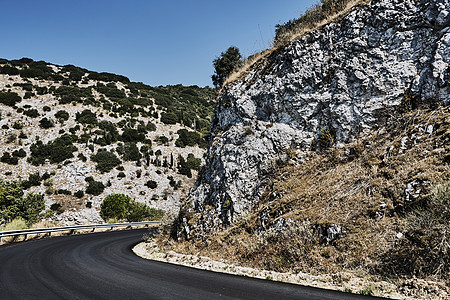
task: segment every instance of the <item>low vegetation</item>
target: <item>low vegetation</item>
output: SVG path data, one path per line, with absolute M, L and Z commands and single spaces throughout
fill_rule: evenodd
M 302 163 L 295 163 L 296 156 L 291 156 L 291 162 L 277 162 L 272 171 L 273 180 L 269 182 L 267 191 L 249 215 L 237 220 L 236 225 L 196 243 L 195 250 L 190 242 L 188 251 L 198 251 L 222 258 L 233 258 L 244 265 L 278 271 L 322 273 L 357 272 L 366 276 L 380 276 L 388 280 L 412 277 L 450 282 L 449 239 L 450 159 L 450 111 L 448 105 L 434 109 L 418 109 L 399 115 L 384 131 L 355 142 L 343 148 L 329 147 L 326 137 L 320 151 L 310 152 Z M 370 290 L 365 290 L 360 293 L 368 294 Z
M 143 203 L 137 202 L 128 196 L 123 194 L 113 194 L 106 196 L 101 205 L 100 215 L 106 222 L 110 219 L 122 220 L 126 220 L 130 222 L 134 222 L 146 220 L 152 220 L 161 219 L 163 215 L 163 211 L 148 207 L 148 206 Z
M 28 193 L 26 196 L 24 193 L 23 188 L 21 183 L 16 181 L 14 182 L 6 182 L 0 181 L 0 224 L 6 224 L 11 222 L 20 223 L 22 219 L 28 226 L 40 220 L 40 213 L 45 209 L 44 196 L 41 194 Z

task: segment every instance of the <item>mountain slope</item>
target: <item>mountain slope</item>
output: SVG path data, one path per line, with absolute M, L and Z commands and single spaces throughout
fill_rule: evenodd
M 450 100 L 450 6 L 448 0 L 373 0 L 368 5 L 358 6 L 336 23 L 331 23 L 273 51 L 268 57 L 258 60 L 240 77 L 223 88 L 218 99 L 205 166 L 181 209 L 171 235 L 181 242 L 175 246 L 188 252 L 237 260 L 243 264 L 282 271 L 336 274 L 337 280 L 346 281 L 340 274 L 342 270 L 362 276 L 381 276 L 390 280 L 397 280 L 402 276 L 437 280 L 444 291 L 449 279 L 449 230 L 450 168 L 449 164 Z
M 204 139 L 208 131 L 214 103 L 215 91 L 209 88 L 175 86 L 153 87 L 129 81 L 126 77 L 108 73 L 99 73 L 69 65 L 60 66 L 24 58 L 19 60 L 0 60 L 0 105 L 1 109 L 0 132 L 4 138 L 0 144 L 0 179 L 5 181 L 22 180 L 28 192 L 45 193 L 46 207 L 59 212 L 53 217 L 50 210 L 47 215 L 52 219 L 64 223 L 101 222 L 98 212 L 99 206 L 105 196 L 112 193 L 124 193 L 155 208 L 171 212 L 178 211 L 179 201 L 192 183 L 192 175 L 199 167 L 206 143 Z
M 235 219 L 246 215 L 256 204 L 266 189 L 271 170 L 278 160 L 284 160 L 296 155 L 301 162 L 308 150 L 318 150 L 334 145 L 340 147 L 360 137 L 366 136 L 374 129 L 381 128 L 394 117 L 396 112 L 428 103 L 450 103 L 449 88 L 449 17 L 447 0 L 423 1 L 382 1 L 378 0 L 364 6 L 359 6 L 337 23 L 331 23 L 274 52 L 266 59 L 255 62 L 249 72 L 239 80 L 224 87 L 219 98 L 212 127 L 212 142 L 208 150 L 206 166 L 184 206 L 180 220 L 183 234 L 199 237 L 233 223 Z

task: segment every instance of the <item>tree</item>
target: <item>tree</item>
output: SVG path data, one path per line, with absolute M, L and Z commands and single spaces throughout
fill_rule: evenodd
M 215 74 L 212 75 L 212 81 L 216 88 L 220 88 L 225 81 L 228 76 L 235 70 L 243 65 L 243 59 L 238 48 L 233 46 L 228 48 L 226 52 L 222 52 L 220 56 L 213 60 L 213 65 L 215 69 Z
M 157 219 L 162 217 L 164 211 L 148 207 L 148 206 L 143 203 L 137 202 L 128 196 L 123 194 L 113 194 L 106 196 L 101 205 L 100 216 L 106 221 L 109 219 L 116 219 L 121 220 L 125 219 L 130 222 L 134 222 L 143 220 L 148 219 Z

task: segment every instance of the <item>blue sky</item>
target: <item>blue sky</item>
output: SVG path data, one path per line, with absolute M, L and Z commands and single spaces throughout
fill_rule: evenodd
M 237 46 L 245 57 L 267 48 L 273 39 L 275 25 L 296 17 L 319 1 L 317 0 L 229 0 L 224 1 L 206 0 L 165 0 L 121 0 L 0 0 L 1 13 L 0 22 L 0 58 L 17 59 L 23 57 L 46 61 L 61 65 L 70 64 L 101 72 L 109 72 L 127 76 L 133 81 L 138 81 L 153 85 L 182 84 L 187 85 L 212 86 L 210 77 L 213 73 L 212 61 L 230 46 Z

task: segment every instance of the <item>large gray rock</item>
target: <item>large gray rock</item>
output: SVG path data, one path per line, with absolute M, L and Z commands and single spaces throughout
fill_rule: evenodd
M 212 127 L 212 140 L 207 154 L 206 167 L 181 210 L 179 233 L 200 237 L 208 232 L 218 230 L 231 223 L 239 216 L 245 215 L 258 200 L 266 188 L 265 179 L 273 164 L 288 153 L 307 151 L 323 132 L 332 133 L 338 146 L 347 143 L 377 127 L 398 108 L 401 103 L 432 102 L 450 103 L 449 87 L 450 75 L 449 63 L 450 57 L 449 0 L 373 0 L 370 4 L 356 8 L 342 20 L 337 23 L 332 23 L 303 37 L 276 51 L 267 59 L 254 65 L 249 73 L 242 79 L 226 87 L 220 95 Z

